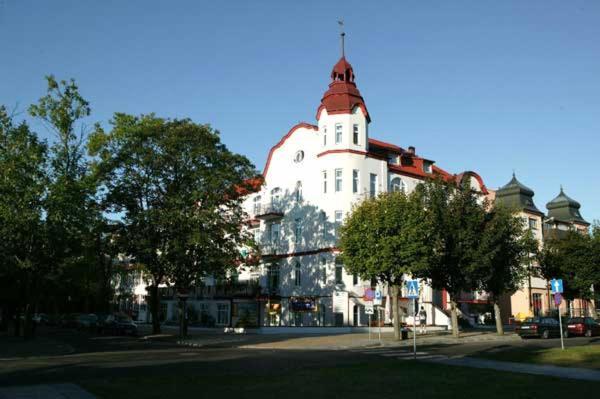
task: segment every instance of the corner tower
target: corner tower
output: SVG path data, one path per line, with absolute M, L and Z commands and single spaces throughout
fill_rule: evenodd
M 365 102 L 356 85 L 354 71 L 350 63 L 346 60 L 342 43 L 342 57 L 334 66 L 331 73 L 331 80 L 328 90 L 324 93 L 316 115 L 321 143 L 324 151 L 333 150 L 345 150 L 368 151 L 368 126 L 370 118 Z M 344 37 L 342 32 L 342 42 Z

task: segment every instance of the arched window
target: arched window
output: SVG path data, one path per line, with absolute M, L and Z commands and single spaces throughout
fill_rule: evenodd
M 398 177 L 396 177 L 391 180 L 390 185 L 390 191 L 393 192 L 405 192 L 405 185 L 403 181 Z

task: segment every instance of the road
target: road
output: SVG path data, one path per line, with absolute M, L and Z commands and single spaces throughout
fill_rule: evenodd
M 322 350 L 244 349 L 236 346 L 273 340 L 282 341 L 284 337 L 250 336 L 231 341 L 219 334 L 205 335 L 209 344 L 202 348 L 181 347 L 173 339 L 147 339 L 131 337 L 112 337 L 96 336 L 69 330 L 48 330 L 44 335 L 63 347 L 68 346 L 70 354 L 15 357 L 0 359 L 0 385 L 20 385 L 34 383 L 77 381 L 92 378 L 109 378 L 117 376 L 163 375 L 167 366 L 170 373 L 177 374 L 179 370 L 189 373 L 219 373 L 238 374 L 250 369 L 267 373 L 299 370 L 315 367 L 337 366 L 370 359 L 369 354 L 346 350 Z M 438 345 L 420 346 L 419 351 L 447 356 L 458 356 L 497 351 L 518 347 L 559 347 L 559 339 L 539 340 L 467 343 L 456 345 Z M 567 346 L 584 345 L 591 343 L 600 343 L 600 337 L 588 338 L 571 338 L 565 341 Z

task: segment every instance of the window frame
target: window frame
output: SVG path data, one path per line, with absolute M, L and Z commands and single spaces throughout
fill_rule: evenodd
M 335 144 L 342 144 L 343 140 L 343 126 L 341 123 L 337 123 L 336 125 L 335 123 Z
M 335 181 L 334 186 L 335 192 L 342 192 L 343 186 L 343 169 L 337 167 L 334 171 L 334 177 Z
M 355 145 L 359 145 L 359 125 L 357 124 L 353 124 L 353 144 Z

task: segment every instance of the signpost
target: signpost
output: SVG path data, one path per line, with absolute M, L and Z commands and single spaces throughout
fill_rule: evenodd
M 559 306 L 562 300 L 563 287 L 563 283 L 562 279 L 552 279 L 550 283 L 552 290 L 552 292 L 555 296 L 555 304 L 556 302 L 559 318 L 559 327 L 560 331 L 561 347 L 564 351 L 564 343 L 563 332 L 561 312 Z
M 417 315 L 416 300 L 419 296 L 419 287 L 418 280 L 407 280 L 406 282 L 407 294 L 407 298 L 412 299 L 413 311 L 413 346 L 414 358 L 416 361 L 416 330 L 417 332 L 416 321 Z
M 365 314 L 369 315 L 368 316 L 368 326 L 369 338 L 369 342 L 371 339 L 371 317 L 374 313 L 374 308 L 372 303 L 366 303 L 365 308 Z

